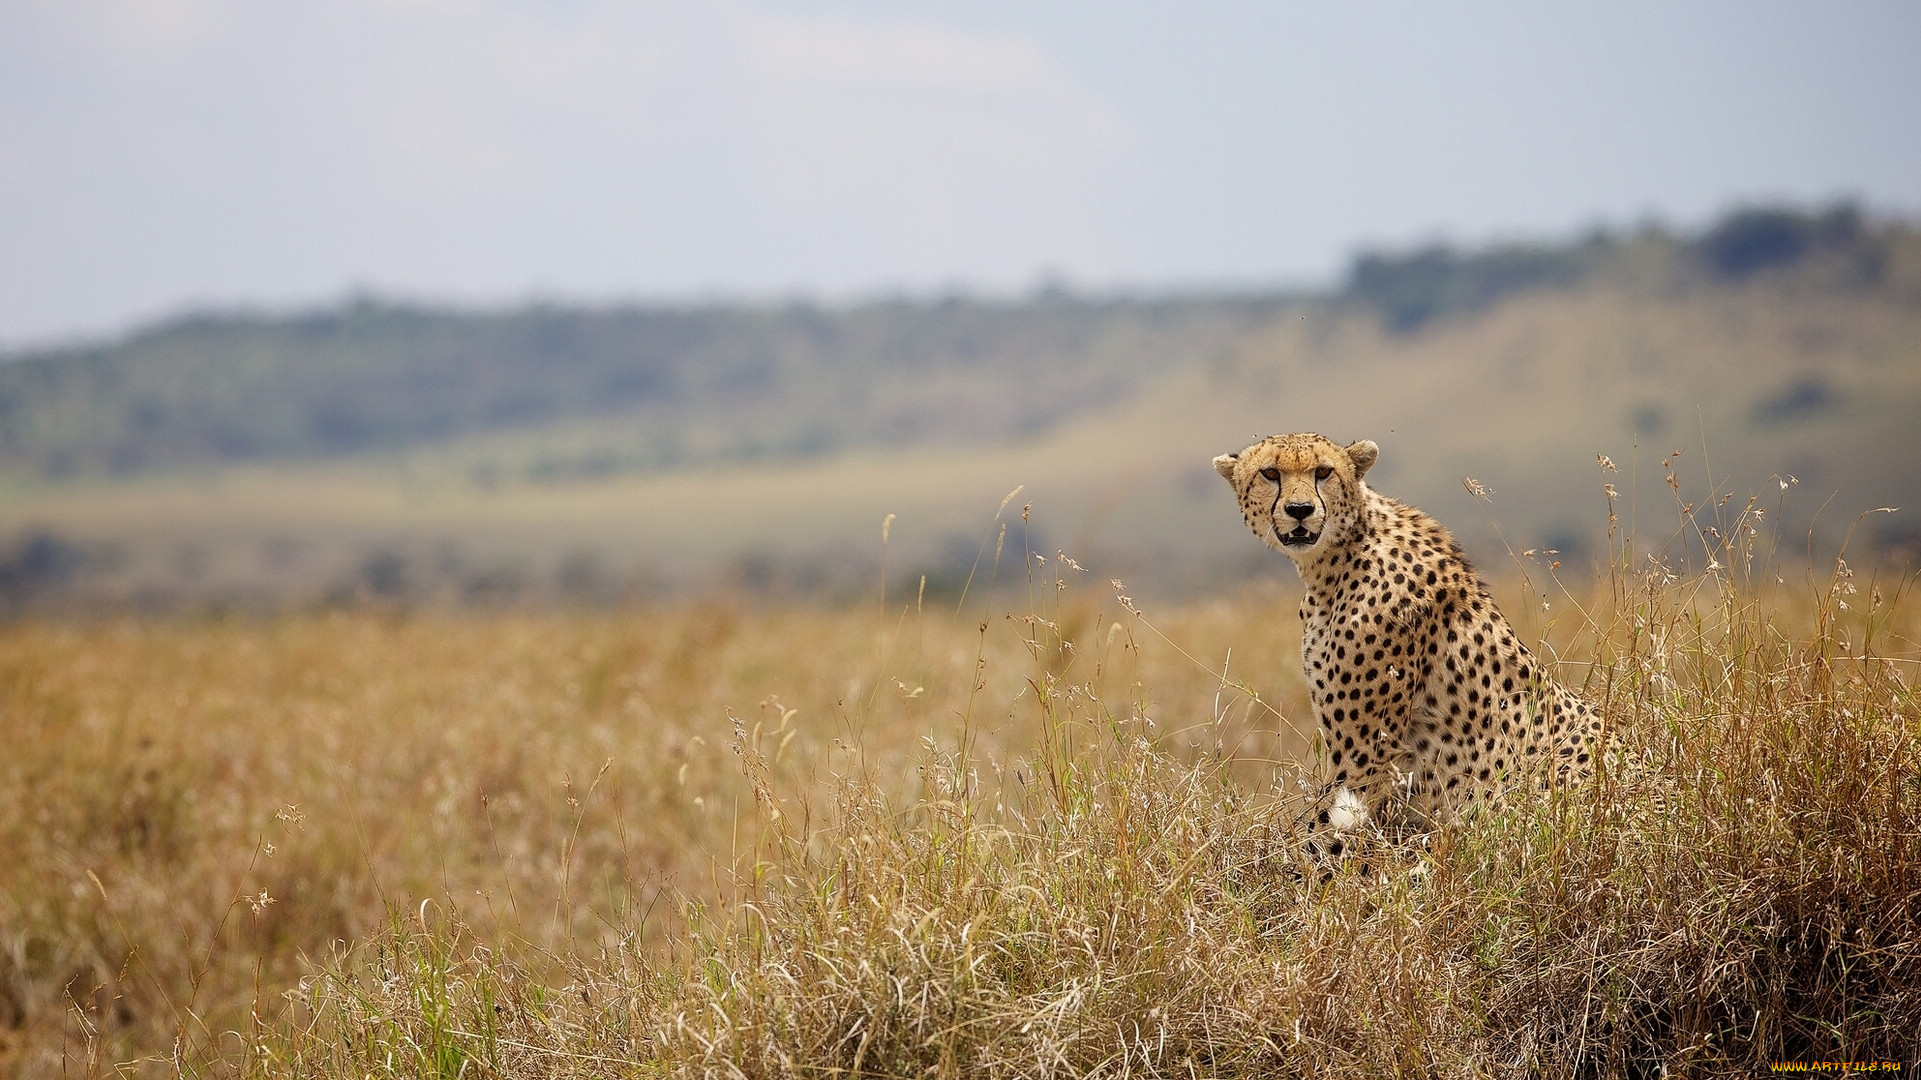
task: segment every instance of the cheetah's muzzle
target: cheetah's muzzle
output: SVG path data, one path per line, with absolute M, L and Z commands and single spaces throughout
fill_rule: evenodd
M 1291 531 L 1280 536 L 1280 542 L 1286 547 L 1309 547 L 1316 543 L 1321 535 L 1317 532 L 1309 532 L 1305 526 L 1298 526 Z

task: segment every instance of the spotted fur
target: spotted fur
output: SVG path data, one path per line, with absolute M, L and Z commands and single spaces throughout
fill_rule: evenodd
M 1547 785 L 1579 782 L 1590 776 L 1601 723 L 1595 711 L 1545 672 L 1500 613 L 1457 542 L 1441 524 L 1420 510 L 1375 492 L 1363 481 L 1380 448 L 1366 439 L 1344 447 L 1316 434 L 1276 435 L 1214 460 L 1216 470 L 1234 486 L 1247 524 L 1262 541 L 1291 558 L 1307 586 L 1302 608 L 1304 669 L 1326 752 L 1327 776 L 1318 823 L 1329 824 L 1331 810 L 1358 801 L 1367 816 L 1381 816 L 1390 803 L 1423 816 L 1446 815 L 1526 778 Z

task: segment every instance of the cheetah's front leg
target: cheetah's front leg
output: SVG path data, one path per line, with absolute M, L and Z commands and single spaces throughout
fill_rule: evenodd
M 1317 701 L 1321 715 L 1321 734 L 1327 755 L 1322 790 L 1314 808 L 1313 826 L 1348 832 L 1380 818 L 1386 806 L 1395 799 L 1402 745 L 1409 721 L 1410 701 L 1408 695 L 1369 691 L 1346 696 L 1324 703 Z

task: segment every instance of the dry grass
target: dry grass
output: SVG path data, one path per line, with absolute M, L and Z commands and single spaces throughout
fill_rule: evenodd
M 1695 572 L 1678 540 L 1660 564 L 1621 550 L 1600 588 L 1552 596 L 1563 673 L 1603 703 L 1623 742 L 1605 778 L 1574 794 L 1517 798 L 1422 839 L 1378 843 L 1373 874 L 1304 872 L 1288 806 L 1298 795 L 1298 647 L 1290 602 L 1276 592 L 1137 615 L 1060 559 L 1043 558 L 1015 593 L 955 610 L 893 596 L 886 612 L 691 608 L 591 617 L 304 616 L 270 621 L 13 626 L 0 641 L 0 691 L 10 742 L 0 766 L 0 933 L 0 1010 L 9 1061 L 24 1075 L 176 1072 L 295 1077 L 709 1075 L 1565 1075 L 1743 1074 L 1773 1059 L 1921 1059 L 1921 713 L 1914 695 L 1919 620 L 1903 583 L 1827 572 L 1794 581 L 1746 551 L 1746 515 L 1694 533 Z M 1505 598 L 1514 612 L 1542 603 L 1531 583 Z
M 681 898 L 722 898 L 755 830 L 754 791 L 738 768 L 733 722 L 782 732 L 766 776 L 828 809 L 837 774 L 858 767 L 897 794 L 916 790 L 924 737 L 952 744 L 970 707 L 972 752 L 1008 768 L 1035 743 L 1027 625 L 1004 614 L 1027 603 L 1004 590 L 1000 601 L 917 605 L 913 594 L 858 609 L 745 609 L 725 602 L 601 615 L 313 614 L 268 619 L 23 622 L 0 628 L 0 705 L 7 736 L 0 776 L 0 1062 L 27 1076 L 133 1061 L 230 1053 L 285 989 L 335 948 L 381 937 L 392 911 L 412 911 L 426 897 L 486 939 L 564 956 L 618 943 L 650 949 L 681 930 Z M 1116 664 L 1113 677 L 1157 685 L 1170 715 L 1209 710 L 1219 682 L 1165 648 Z M 1169 625 L 1212 655 L 1264 604 L 1261 597 L 1175 615 Z M 1290 758 L 1269 723 L 1249 723 L 1243 706 L 1222 730 L 1254 758 Z M 1291 642 L 1283 635 L 1236 652 L 1235 667 L 1289 679 Z M 1094 603 L 1070 604 L 1069 631 L 1087 637 L 1110 632 Z

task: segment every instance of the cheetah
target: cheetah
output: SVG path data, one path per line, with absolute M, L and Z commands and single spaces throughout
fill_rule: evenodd
M 1363 479 L 1380 454 L 1376 443 L 1365 439 L 1343 447 L 1315 433 L 1275 435 L 1212 462 L 1236 490 L 1246 523 L 1264 543 L 1290 557 L 1305 582 L 1303 663 L 1328 767 L 1315 823 L 1341 831 L 1410 812 L 1419 819 L 1446 818 L 1526 777 L 1548 786 L 1578 783 L 1590 777 L 1601 724 L 1595 711 L 1545 672 L 1504 618 L 1453 536 L 1426 512 L 1371 490 Z

